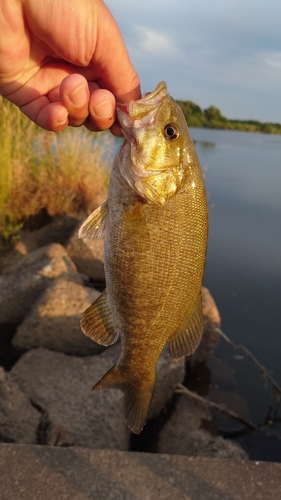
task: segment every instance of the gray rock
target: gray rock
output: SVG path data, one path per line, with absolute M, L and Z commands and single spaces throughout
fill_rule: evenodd
M 9 442 L 14 442 L 26 444 L 35 444 L 37 439 L 37 431 L 41 418 L 41 414 L 33 407 L 28 399 L 21 390 L 16 382 L 12 380 L 9 374 L 4 369 L 0 367 L 0 441 Z
M 157 499 L 170 500 L 280 500 L 281 482 L 281 463 L 256 461 L 252 460 L 240 461 L 170 455 L 163 455 L 152 453 L 99 450 L 75 447 L 67 448 L 28 445 L 0 444 L 0 488 L 1 500 L 153 500 Z
M 104 268 L 104 243 L 103 239 L 92 239 L 84 238 L 82 239 L 78 238 L 78 232 L 83 222 L 79 222 L 67 244 L 66 249 L 68 253 L 80 272 L 87 275 L 94 280 L 99 281 L 105 281 Z
M 98 291 L 81 285 L 77 283 L 71 282 L 58 278 L 53 283 L 42 295 L 17 330 L 12 342 L 15 347 L 24 350 L 28 350 L 37 347 L 43 347 L 62 352 L 81 356 L 95 354 L 102 351 L 103 347 L 95 343 L 88 337 L 83 334 L 80 327 L 80 318 L 82 313 L 100 294 Z
M 218 436 L 214 436 L 205 429 L 212 427 L 212 417 L 207 407 L 202 403 L 193 399 L 187 395 L 181 395 L 177 401 L 175 411 L 163 428 L 160 433 L 158 444 L 158 453 L 173 454 L 218 458 L 228 458 L 242 460 L 247 459 L 247 455 L 239 445 L 229 440 L 226 440 Z
M 206 361 L 209 357 L 214 349 L 219 339 L 220 335 L 215 329 L 216 327 L 220 328 L 221 320 L 219 312 L 215 302 L 210 292 L 206 287 L 202 287 L 202 300 L 204 321 L 204 325 L 203 336 L 201 342 L 199 346 L 195 352 L 190 358 L 192 365 L 202 363 Z
M 0 323 L 16 323 L 22 321 L 40 294 L 49 286 L 51 281 L 59 276 L 72 281 L 81 282 L 81 278 L 78 273 L 76 268 L 63 247 L 59 244 L 53 244 L 40 248 L 24 256 L 13 266 L 1 274 L 0 279 L 0 287 L 1 291 L 0 300 Z
M 248 458 L 246 452 L 236 443 L 228 439 L 224 439 L 219 436 L 214 436 L 204 429 L 201 429 L 189 432 L 188 431 L 173 443 L 171 448 L 169 448 L 169 454 L 176 454 L 192 456 L 203 457 L 238 460 L 245 460 Z
M 15 244 L 15 248 L 21 253 L 25 254 L 35 250 L 40 247 L 53 243 L 58 243 L 62 245 L 66 244 L 77 224 L 78 219 L 70 216 L 61 215 L 53 218 L 52 221 L 39 229 L 31 231 L 27 230 L 22 231 L 20 237 L 20 241 Z
M 127 450 L 129 443 L 129 432 L 123 419 L 123 396 L 121 392 L 116 390 L 106 390 L 91 394 L 91 388 L 113 364 L 111 359 L 97 356 L 79 358 L 52 351 L 42 348 L 38 348 L 23 355 L 11 371 L 11 375 L 26 395 L 36 404 L 46 412 L 49 424 L 49 432 L 47 438 L 49 444 L 56 443 L 62 439 L 69 444 L 74 444 L 78 446 L 105 449 L 114 449 Z

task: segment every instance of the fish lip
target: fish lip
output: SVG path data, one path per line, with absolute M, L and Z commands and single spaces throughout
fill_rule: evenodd
M 157 86 L 154 91 L 143 95 L 141 99 L 127 103 L 123 103 L 117 102 L 117 118 L 125 137 L 127 136 L 126 132 L 132 127 L 139 128 L 143 127 L 154 122 L 154 118 L 157 110 L 167 96 L 167 84 L 162 80 Z

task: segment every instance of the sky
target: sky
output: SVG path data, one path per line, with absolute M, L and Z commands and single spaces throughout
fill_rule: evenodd
M 150 0 L 105 0 L 119 26 L 132 61 L 140 77 L 143 92 L 153 91 L 159 81 L 163 80 L 167 82 L 169 92 L 175 99 L 190 100 L 198 104 L 203 110 L 213 105 L 220 109 L 222 115 L 232 119 L 254 119 L 264 122 L 281 122 L 281 0 Z

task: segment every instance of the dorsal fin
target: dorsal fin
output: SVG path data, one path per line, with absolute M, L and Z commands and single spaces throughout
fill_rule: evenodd
M 175 359 L 178 359 L 185 356 L 191 355 L 196 349 L 198 347 L 202 337 L 203 329 L 203 316 L 202 303 L 201 292 L 197 299 L 192 313 L 187 316 L 182 323 L 179 329 L 175 333 L 168 341 L 170 355 Z
M 95 210 L 86 220 L 82 225 L 79 230 L 78 235 L 79 238 L 103 238 L 107 220 L 108 216 L 108 204 L 106 200 L 102 205 Z
M 97 343 L 101 345 L 108 346 L 116 342 L 118 338 L 119 334 L 114 327 L 112 316 L 107 303 L 107 299 L 106 290 L 105 290 L 94 302 L 89 308 L 85 310 L 81 317 L 80 325 L 83 333 L 89 337 Z

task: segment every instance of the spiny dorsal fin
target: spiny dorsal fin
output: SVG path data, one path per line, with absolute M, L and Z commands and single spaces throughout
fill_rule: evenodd
M 141 432 L 146 422 L 147 417 L 153 392 L 153 386 L 146 384 L 143 382 L 138 384 L 137 382 L 128 380 L 125 374 L 121 372 L 117 366 L 113 366 L 100 380 L 92 389 L 93 392 L 106 388 L 112 388 L 121 390 L 124 394 L 124 416 L 127 424 L 131 431 L 138 435 Z
M 203 331 L 203 317 L 202 302 L 201 293 L 200 293 L 195 304 L 192 314 L 185 318 L 182 324 L 175 334 L 170 338 L 168 342 L 169 348 L 169 352 L 172 358 L 177 359 L 190 355 L 195 351 L 199 344 L 201 340 Z
M 91 214 L 82 225 L 79 230 L 78 235 L 79 238 L 103 238 L 107 220 L 108 214 L 108 205 L 107 200 Z
M 117 341 L 119 334 L 114 327 L 112 318 L 107 302 L 106 289 L 87 310 L 85 310 L 81 317 L 80 325 L 83 333 L 89 337 L 97 343 L 105 346 L 109 346 Z

